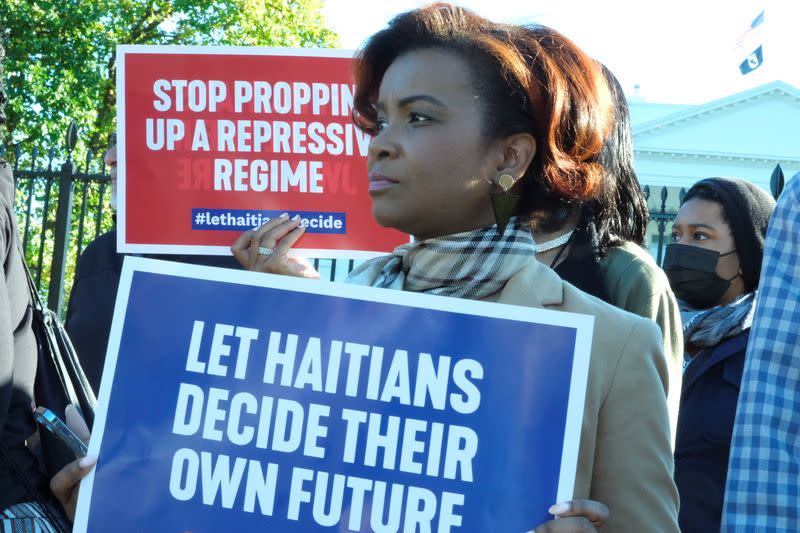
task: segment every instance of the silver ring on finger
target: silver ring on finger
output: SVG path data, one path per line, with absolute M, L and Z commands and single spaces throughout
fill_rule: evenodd
M 265 256 L 269 256 L 273 255 L 274 251 L 274 248 L 259 246 L 258 249 L 258 254 L 261 255 Z

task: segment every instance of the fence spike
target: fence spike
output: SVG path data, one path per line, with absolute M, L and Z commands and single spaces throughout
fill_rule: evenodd
M 770 186 L 771 192 L 774 198 L 777 199 L 781 193 L 784 187 L 784 174 L 780 165 L 781 164 L 777 164 L 771 175 Z
M 100 190 L 98 202 L 98 206 L 97 210 L 95 214 L 95 238 L 99 237 L 100 233 L 103 215 L 103 207 L 104 203 L 105 193 L 107 182 L 106 180 L 100 180 Z
M 63 301 L 64 289 L 64 278 L 66 271 L 66 264 L 69 257 L 71 218 L 74 202 L 74 182 L 75 176 L 72 163 L 69 159 L 62 165 L 61 172 L 58 178 L 58 192 L 55 225 L 53 229 L 53 249 L 52 256 L 54 261 L 50 273 L 50 278 L 48 284 L 48 307 L 56 313 L 60 314 Z
M 53 162 L 55 158 L 55 149 L 51 147 L 48 151 L 48 171 L 52 171 L 52 168 Z
M 68 160 L 71 160 L 72 151 L 73 152 L 77 142 L 77 138 L 78 134 L 77 126 L 74 120 L 72 120 L 68 128 L 66 138 L 66 142 L 68 154 Z
M 666 186 L 662 186 L 660 195 L 661 201 L 660 212 L 662 213 L 666 213 L 666 206 L 668 195 L 668 189 Z
M 6 152 L 6 145 L 4 144 L 0 144 L 0 157 L 4 157 Z
M 32 175 L 28 180 L 28 184 L 26 198 L 25 221 L 23 237 L 23 248 L 27 253 L 28 247 L 28 242 L 30 233 L 31 213 L 34 194 L 33 194 L 35 182 L 35 179 Z M 18 177 L 16 174 L 14 178 Z
M 77 255 L 80 255 L 84 248 L 83 239 L 84 241 L 84 235 L 87 207 L 89 180 L 83 180 L 82 185 L 82 190 L 80 214 L 78 230 L 77 245 Z M 88 173 L 88 166 L 87 168 L 87 175 Z
M 50 212 L 49 208 L 51 200 L 53 180 L 52 176 L 45 179 L 45 197 L 44 201 L 43 212 L 47 218 L 43 220 L 39 245 L 38 254 L 36 273 L 36 286 L 41 290 L 42 287 L 41 282 L 43 271 L 44 249 L 44 245 L 47 238 L 46 234 L 50 226 Z M 54 262 L 51 258 L 51 269 Z

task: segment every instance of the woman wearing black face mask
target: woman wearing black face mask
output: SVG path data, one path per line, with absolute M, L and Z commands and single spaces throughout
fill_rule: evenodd
M 719 531 L 732 432 L 747 344 L 752 320 L 767 227 L 775 202 L 766 192 L 746 181 L 732 178 L 710 178 L 696 183 L 685 196 L 672 230 L 672 244 L 668 246 L 663 266 L 675 294 L 680 301 L 687 363 L 684 373 L 675 452 L 675 479 L 680 495 L 679 523 L 683 533 Z

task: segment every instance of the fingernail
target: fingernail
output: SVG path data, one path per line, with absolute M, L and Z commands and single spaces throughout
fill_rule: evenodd
M 98 457 L 95 455 L 88 455 L 79 460 L 78 465 L 80 468 L 85 469 L 95 465 L 97 462 Z
M 570 503 L 560 503 L 553 505 L 549 508 L 548 513 L 555 515 L 559 515 L 568 512 L 570 509 Z
M 288 218 L 289 216 L 288 212 L 285 212 L 278 217 L 280 218 Z
M 301 215 L 297 214 L 293 216 L 291 220 L 294 221 L 298 220 L 299 218 L 300 220 L 300 216 Z

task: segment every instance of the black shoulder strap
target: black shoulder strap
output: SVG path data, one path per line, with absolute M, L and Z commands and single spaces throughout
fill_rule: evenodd
M 67 401 L 75 406 L 91 428 L 93 423 L 96 397 L 86 377 L 70 339 L 54 312 L 45 306 L 39 295 L 27 265 L 24 265 L 34 312 L 42 320 L 43 332 L 46 355 L 55 370 Z

